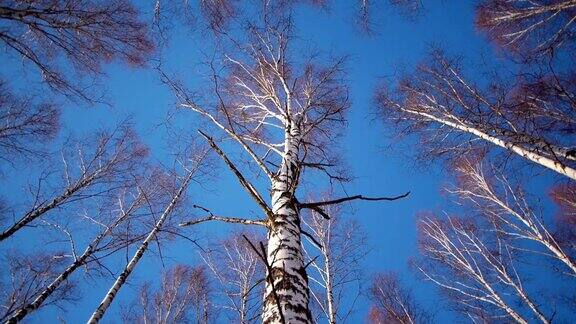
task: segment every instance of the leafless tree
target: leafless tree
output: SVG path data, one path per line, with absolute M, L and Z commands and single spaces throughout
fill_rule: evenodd
M 561 184 L 554 187 L 551 192 L 552 198 L 559 208 L 559 211 L 557 215 L 557 227 L 559 228 L 557 232 L 558 241 L 563 245 L 570 249 L 574 254 L 576 251 L 576 186 L 571 183 L 569 184 Z
M 214 276 L 220 288 L 226 297 L 227 303 L 223 308 L 231 311 L 233 315 L 229 316 L 229 320 L 233 322 L 246 323 L 252 323 L 258 320 L 262 306 L 261 297 L 264 280 L 264 267 L 262 262 L 244 237 L 246 237 L 253 242 L 261 241 L 256 234 L 245 232 L 232 235 L 228 238 L 218 243 L 214 244 L 210 250 L 202 255 L 203 259 Z
M 492 222 L 496 223 L 498 233 L 516 239 L 524 239 L 538 244 L 546 251 L 545 255 L 554 258 L 564 265 L 560 271 L 576 277 L 576 262 L 565 250 L 560 242 L 546 224 L 541 216 L 537 214 L 537 209 L 531 206 L 522 188 L 518 185 L 514 185 L 502 174 L 492 168 L 492 182 L 487 175 L 481 163 L 464 158 L 459 160 L 456 169 L 458 180 L 457 187 L 448 191 L 456 194 L 468 202 Z
M 16 97 L 10 90 L 7 84 L 0 79 L 0 159 L 13 163 L 18 156 L 38 155 L 42 151 L 39 147 L 39 143 L 44 143 L 54 137 L 59 127 L 59 111 L 55 105 L 48 103 L 39 103 L 31 97 L 24 99 Z
M 145 217 L 149 217 L 149 213 L 142 213 L 153 199 L 154 193 L 150 191 L 141 184 L 141 179 L 134 182 L 135 189 L 126 189 L 119 193 L 116 201 L 113 205 L 109 199 L 104 199 L 105 206 L 95 216 L 83 215 L 84 219 L 93 225 L 97 225 L 101 230 L 87 246 L 82 254 L 78 254 L 76 250 L 78 243 L 74 241 L 73 236 L 74 231 L 62 225 L 52 224 L 62 231 L 69 239 L 71 249 L 70 253 L 60 253 L 56 258 L 63 262 L 68 259 L 73 259 L 67 266 L 42 288 L 38 288 L 37 294 L 30 300 L 16 309 L 6 323 L 16 323 L 43 306 L 51 299 L 54 294 L 69 284 L 69 278 L 79 269 L 83 267 L 87 269 L 102 267 L 102 260 L 107 257 L 137 241 L 142 236 L 137 227 L 131 223 L 143 222 Z M 91 224 L 83 224 L 84 228 Z
M 392 95 L 386 87 L 381 88 L 376 97 L 376 102 L 384 116 L 389 116 L 405 128 L 404 131 L 421 133 L 425 150 L 438 154 L 447 154 L 451 157 L 458 156 L 461 152 L 480 147 L 487 149 L 494 147 L 502 148 L 501 152 L 511 153 L 572 179 L 576 180 L 576 171 L 575 166 L 576 152 L 572 146 L 576 123 L 574 93 L 564 82 L 553 76 L 519 83 L 515 88 L 495 81 L 487 88 L 483 88 L 466 79 L 457 61 L 448 58 L 439 51 L 433 51 L 427 63 L 419 66 L 415 73 L 398 84 L 397 95 Z
M 170 222 L 170 217 L 177 208 L 182 205 L 187 190 L 191 182 L 196 181 L 205 175 L 207 151 L 202 149 L 197 150 L 178 158 L 179 162 L 184 174 L 180 175 L 175 172 L 165 181 L 160 181 L 155 183 L 165 192 L 166 201 L 162 208 L 158 211 L 154 205 L 150 204 L 151 211 L 154 215 L 154 221 L 151 229 L 149 229 L 130 260 L 120 273 L 100 304 L 87 322 L 92 323 L 97 323 L 100 321 L 115 298 L 118 292 L 125 283 L 152 243 L 157 240 L 160 235 L 169 228 Z
M 49 196 L 43 193 L 46 179 L 42 178 L 38 180 L 38 184 L 31 192 L 33 200 L 32 207 L 22 215 L 11 225 L 0 234 L 0 242 L 5 240 L 32 222 L 53 210 L 70 203 L 100 195 L 105 195 L 126 185 L 126 177 L 131 177 L 131 172 L 146 155 L 148 151 L 139 141 L 135 133 L 124 124 L 109 132 L 100 132 L 92 134 L 82 141 L 72 140 L 65 144 L 61 152 L 61 161 L 62 165 L 61 180 L 49 184 L 60 189 L 52 190 Z
M 43 81 L 55 91 L 71 96 L 88 100 L 92 99 L 90 93 L 78 79 L 71 80 L 70 75 L 75 72 L 79 75 L 86 74 L 93 76 L 100 74 L 102 63 L 118 59 L 133 65 L 142 65 L 145 61 L 145 56 L 152 50 L 152 44 L 148 38 L 146 25 L 141 20 L 135 7 L 127 0 L 88 1 L 84 0 L 11 0 L 4 1 L 0 9 L 0 40 L 9 52 L 37 68 Z
M 483 2 L 478 6 L 476 19 L 479 27 L 488 33 L 489 37 L 503 46 L 527 56 L 546 52 L 552 54 L 561 47 L 566 47 L 570 50 L 573 50 L 575 35 L 574 24 L 576 20 L 576 1 L 570 0 L 558 0 L 548 1 L 540 0 L 534 1 L 512 0 L 488 0 Z
M 317 212 L 306 213 L 302 215 L 303 231 L 309 247 L 304 249 L 308 268 L 312 296 L 315 303 L 320 309 L 323 316 L 329 323 L 344 322 L 355 309 L 356 303 L 362 291 L 362 284 L 363 272 L 361 263 L 368 253 L 368 248 L 366 244 L 366 235 L 358 222 L 349 218 L 345 218 L 339 205 L 327 206 L 323 211 L 331 218 L 327 219 Z
M 173 88 L 181 107 L 189 109 L 203 117 L 242 149 L 251 163 L 265 178 L 271 194 L 271 208 L 255 186 L 209 135 L 201 133 L 233 172 L 243 187 L 262 210 L 266 219 L 255 221 L 268 227 L 267 262 L 270 266 L 271 281 L 267 279 L 263 315 L 264 322 L 275 321 L 312 321 L 308 305 L 309 292 L 301 245 L 299 210 L 306 208 L 320 210 L 325 206 L 356 199 L 373 200 L 391 200 L 396 198 L 367 198 L 360 195 L 321 202 L 301 203 L 295 198 L 302 171 L 306 168 L 329 169 L 333 162 L 330 154 L 334 146 L 334 135 L 342 129 L 345 112 L 349 106 L 346 86 L 342 84 L 344 59 L 340 59 L 326 64 L 319 64 L 311 61 L 303 66 L 290 61 L 291 51 L 292 29 L 290 20 L 259 12 L 253 16 L 266 19 L 246 24 L 243 20 L 240 26 L 249 26 L 227 44 L 234 49 L 234 54 L 225 51 L 218 57 L 224 64 L 220 66 L 215 59 L 208 65 L 213 74 L 213 91 L 211 95 L 217 102 L 203 102 L 197 97 L 191 96 L 182 85 L 165 75 L 165 81 Z M 222 45 L 223 52 L 228 47 Z
M 544 323 L 550 323 L 551 315 L 545 314 L 541 306 L 529 293 L 524 286 L 525 277 L 518 271 L 514 254 L 514 249 L 499 235 L 491 235 L 490 227 L 485 224 L 476 224 L 470 219 L 461 219 L 450 217 L 444 220 L 431 216 L 424 216 L 419 220 L 420 242 L 421 250 L 428 260 L 425 264 L 419 265 L 418 269 L 426 279 L 431 281 L 442 288 L 456 304 L 458 309 L 472 321 L 486 318 L 490 321 L 500 318 L 507 318 L 519 323 L 528 323 L 529 318 L 523 313 L 523 307 L 528 308 L 534 319 Z
M 124 323 L 156 323 L 160 324 L 179 323 L 209 323 L 212 318 L 211 309 L 211 290 L 205 268 L 201 267 L 193 267 L 185 265 L 177 265 L 163 273 L 160 287 L 155 291 L 150 281 L 140 289 L 137 301 L 130 304 L 128 309 L 123 312 L 122 316 Z
M 65 264 L 65 260 L 54 255 L 42 252 L 29 255 L 24 255 L 20 253 L 4 256 L 7 258 L 3 261 L 5 271 L 2 272 L 0 287 L 1 308 L 0 315 L 0 321 L 4 322 L 10 318 L 20 309 L 35 299 L 44 289 L 44 287 L 58 276 L 59 269 Z M 53 305 L 62 306 L 66 303 L 75 300 L 75 284 L 71 281 L 67 281 L 57 288 L 50 298 L 45 301 L 44 305 Z
M 395 272 L 383 272 L 375 275 L 370 288 L 369 294 L 372 304 L 369 316 L 370 322 L 379 324 L 390 323 L 412 324 L 417 323 L 432 323 L 432 315 L 423 309 L 417 302 L 411 291 L 402 286 Z

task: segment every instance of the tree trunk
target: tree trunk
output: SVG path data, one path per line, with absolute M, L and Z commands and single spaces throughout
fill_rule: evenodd
M 267 274 L 271 279 L 266 282 L 264 302 L 263 323 L 312 323 L 312 317 L 309 308 L 309 294 L 308 279 L 304 265 L 301 243 L 300 222 L 300 216 L 294 197 L 294 193 L 297 186 L 299 174 L 298 153 L 301 142 L 301 136 L 300 129 L 296 126 L 292 126 L 286 134 L 285 141 L 285 152 L 281 166 L 272 183 L 272 211 L 274 215 L 274 222 L 268 234 L 267 262 L 272 270 Z M 275 300 L 277 295 L 279 300 Z
M 149 245 L 160 231 L 165 221 L 169 216 L 187 187 L 195 172 L 190 172 L 185 179 L 167 207 L 166 208 L 156 223 L 154 227 L 147 236 L 138 249 L 123 271 L 119 276 L 102 301 L 90 318 L 87 323 L 91 324 L 95 324 L 99 322 L 123 285 L 126 281 L 146 251 Z
M 27 315 L 41 307 L 43 302 L 75 271 L 86 263 L 89 257 L 93 255 L 101 241 L 106 237 L 124 220 L 129 216 L 136 205 L 134 203 L 128 210 L 127 212 L 121 215 L 109 226 L 96 237 L 89 245 L 84 252 L 44 289 L 33 302 L 19 309 L 14 316 L 9 319 L 6 323 L 16 323 L 24 319 Z
M 84 181 L 70 189 L 66 189 L 64 193 L 59 196 L 55 198 L 48 204 L 42 207 L 34 209 L 26 214 L 16 223 L 6 230 L 0 233 L 0 242 L 6 239 L 31 222 L 44 214 L 49 211 L 59 206 L 79 190 L 88 185 L 90 181 Z
M 336 312 L 334 300 L 333 281 L 332 274 L 333 276 L 332 269 L 332 264 L 330 247 L 328 246 L 329 242 L 329 234 L 327 234 L 328 238 L 323 241 L 324 246 L 322 247 L 325 259 L 326 285 L 327 302 L 329 319 L 329 324 L 336 324 Z M 331 220 L 326 220 L 329 222 Z
M 511 151 L 531 161 L 572 179 L 576 181 L 576 170 L 558 161 L 556 161 L 544 156 L 537 150 L 530 150 L 518 145 L 500 139 L 490 135 L 476 128 L 434 116 L 430 114 L 411 110 L 405 110 L 406 112 L 421 116 L 430 120 L 435 121 L 459 130 L 469 133 L 503 148 Z
M 34 311 L 40 308 L 45 300 L 77 269 L 82 266 L 90 255 L 92 255 L 92 246 L 89 246 L 84 253 L 67 268 L 44 289 L 40 295 L 31 303 L 19 309 L 14 316 L 11 317 L 5 324 L 12 324 L 17 323 L 23 319 L 29 314 Z

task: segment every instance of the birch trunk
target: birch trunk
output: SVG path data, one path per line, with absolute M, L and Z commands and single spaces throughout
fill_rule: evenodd
M 331 258 L 330 247 L 325 243 L 329 243 L 329 238 L 324 242 L 323 251 L 325 259 L 326 284 L 327 302 L 328 305 L 329 321 L 330 324 L 336 324 L 336 312 L 334 300 L 334 296 L 332 280 L 332 262 Z M 330 222 L 330 220 L 327 221 Z
M 45 288 L 39 296 L 31 303 L 23 307 L 15 313 L 16 314 L 7 321 L 6 324 L 12 324 L 17 323 L 22 320 L 28 315 L 41 307 L 43 302 L 65 281 L 66 281 L 71 274 L 77 269 L 83 265 L 89 256 L 91 256 L 93 251 L 92 246 L 89 246 L 83 254 L 73 263 L 67 268 Z
M 406 109 L 405 111 L 409 113 L 421 116 L 428 119 L 474 135 L 484 140 L 492 143 L 498 146 L 511 151 L 531 161 L 572 179 L 576 181 L 576 170 L 560 162 L 544 156 L 537 150 L 530 150 L 518 145 L 500 139 L 490 135 L 478 129 L 461 123 L 457 123 L 452 121 L 437 117 L 433 115 L 421 112 Z
M 184 192 L 192 178 L 195 172 L 190 172 L 183 182 L 178 190 L 158 220 L 153 228 L 144 240 L 128 264 L 112 286 L 98 307 L 89 319 L 87 323 L 91 324 L 95 324 L 99 322 L 113 301 L 120 289 L 126 281 L 148 248 L 149 244 L 153 241 L 156 236 L 161 229 L 165 221 L 177 204 L 181 196 Z
M 480 278 L 479 282 L 481 282 L 491 294 L 498 305 L 500 307 L 511 317 L 518 323 L 523 324 L 528 324 L 528 323 L 524 318 L 508 305 L 492 287 L 489 283 L 484 280 L 484 278 Z
M 89 186 L 98 174 L 98 172 L 84 179 L 71 188 L 67 188 L 62 194 L 55 198 L 48 204 L 44 206 L 33 210 L 25 214 L 18 222 L 13 225 L 8 229 L 4 231 L 0 234 L 0 242 L 6 239 L 28 224 L 52 209 L 56 208 L 65 202 L 77 192 L 86 187 Z
M 112 230 L 128 217 L 136 206 L 134 203 L 127 212 L 123 213 L 109 226 L 96 237 L 88 246 L 80 257 L 79 257 L 71 264 L 57 277 L 38 295 L 34 301 L 26 305 L 16 312 L 14 316 L 9 319 L 6 323 L 11 324 L 19 322 L 32 312 L 40 308 L 45 300 L 75 271 L 82 266 L 85 265 L 87 260 L 95 253 L 100 242 L 112 232 Z
M 301 244 L 300 219 L 299 211 L 294 198 L 294 193 L 297 186 L 299 175 L 298 154 L 302 136 L 299 127 L 292 125 L 286 133 L 285 138 L 285 148 L 283 160 L 279 170 L 272 182 L 272 211 L 274 215 L 274 222 L 268 235 L 267 261 L 272 271 L 267 275 L 272 279 L 267 281 L 264 299 L 263 323 L 282 323 L 282 315 L 285 323 L 312 323 L 312 317 L 309 308 L 309 294 L 308 279 L 305 268 Z M 274 295 L 274 289 L 279 299 L 279 305 Z

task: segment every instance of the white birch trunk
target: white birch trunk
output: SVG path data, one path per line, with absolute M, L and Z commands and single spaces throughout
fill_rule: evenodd
M 300 217 L 294 198 L 294 192 L 297 186 L 299 174 L 298 153 L 301 142 L 301 136 L 300 129 L 296 126 L 292 126 L 286 134 L 285 141 L 285 152 L 281 166 L 272 183 L 272 211 L 274 215 L 274 223 L 269 231 L 267 255 L 267 261 L 272 270 L 268 275 L 273 281 L 267 281 L 264 299 L 263 323 L 282 323 L 279 307 L 286 323 L 312 323 L 312 317 L 309 308 L 309 294 L 308 279 L 304 265 L 304 261 L 301 244 Z M 279 306 L 274 295 L 274 289 L 279 298 Z
M 81 256 L 77 259 L 70 265 L 56 278 L 50 283 L 34 301 L 18 310 L 14 316 L 9 319 L 6 323 L 11 324 L 17 323 L 26 317 L 27 315 L 41 307 L 43 302 L 76 270 L 85 264 L 85 261 L 93 254 L 93 250 L 94 246 L 90 245 Z
M 144 240 L 128 264 L 112 286 L 98 307 L 91 316 L 87 323 L 91 324 L 95 324 L 99 322 L 111 304 L 120 289 L 126 281 L 146 251 L 149 245 L 154 239 L 162 227 L 165 221 L 169 216 L 187 187 L 195 172 L 190 172 L 183 182 L 171 201 L 162 214 L 151 231 Z
M 560 162 L 544 156 L 537 150 L 533 151 L 490 135 L 476 128 L 465 125 L 461 123 L 457 123 L 452 121 L 437 117 L 433 115 L 421 112 L 406 109 L 405 111 L 409 113 L 421 116 L 430 120 L 438 122 L 451 127 L 474 135 L 482 139 L 492 143 L 498 146 L 511 151 L 531 161 L 572 179 L 576 181 L 576 170 Z
M 71 264 L 57 277 L 30 303 L 20 309 L 6 322 L 11 324 L 19 322 L 32 312 L 40 308 L 45 300 L 65 281 L 66 281 L 71 274 L 86 263 L 89 257 L 93 255 L 101 241 L 106 237 L 123 221 L 129 216 L 135 206 L 134 203 L 128 211 L 119 216 L 116 220 L 96 237 L 88 246 L 80 257 L 76 258 L 74 262 Z
M 331 324 L 336 324 L 336 312 L 334 300 L 333 284 L 332 275 L 333 275 L 332 270 L 332 263 L 330 249 L 328 245 L 329 241 L 329 236 L 324 242 L 323 250 L 325 259 L 326 284 L 327 302 L 328 306 L 329 322 Z M 330 222 L 330 220 L 327 221 Z
M 72 187 L 67 188 L 62 194 L 54 198 L 51 202 L 44 206 L 35 209 L 27 213 L 16 223 L 6 230 L 0 233 L 0 242 L 6 239 L 28 224 L 49 211 L 59 206 L 71 197 L 77 192 L 86 187 L 89 186 L 99 173 L 98 171 L 92 175 L 80 181 Z

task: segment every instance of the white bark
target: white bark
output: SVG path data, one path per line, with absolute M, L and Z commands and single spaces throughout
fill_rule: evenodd
M 403 109 L 405 112 L 423 117 L 432 121 L 435 121 L 459 130 L 469 133 L 498 146 L 511 151 L 516 154 L 521 156 L 531 161 L 572 179 L 576 181 L 576 169 L 570 167 L 564 164 L 544 156 L 537 150 L 528 150 L 519 145 L 505 141 L 490 135 L 476 128 L 442 118 L 426 113 L 407 109 Z
M 527 305 L 541 322 L 550 323 L 528 295 L 523 289 L 521 279 L 513 264 L 510 252 L 506 244 L 498 239 L 496 252 L 492 251 L 472 230 L 449 217 L 445 225 L 436 220 L 427 217 L 420 221 L 422 233 L 426 236 L 426 240 L 422 245 L 426 254 L 432 259 L 449 268 L 454 275 L 459 274 L 454 277 L 432 274 L 437 270 L 419 268 L 426 278 L 443 288 L 454 292 L 459 295 L 458 302 L 468 307 L 474 301 L 493 306 L 503 311 L 518 323 L 528 323 L 502 296 L 515 294 L 519 301 Z M 507 294 L 502 287 L 510 287 L 512 294 Z
M 324 255 L 325 259 L 325 265 L 324 269 L 326 276 L 326 289 L 327 297 L 326 295 L 327 300 L 329 320 L 329 324 L 336 324 L 336 311 L 334 298 L 332 278 L 333 274 L 332 273 L 332 264 L 331 255 L 328 246 L 324 246 L 322 251 Z
M 186 189 L 194 174 L 194 172 L 189 172 L 179 188 L 151 231 L 144 240 L 128 264 L 109 290 L 105 297 L 90 318 L 87 323 L 92 324 L 98 323 L 102 318 L 116 296 L 118 292 L 130 275 L 148 248 L 149 244 L 153 241 L 162 228 L 163 224 L 176 206 L 182 195 Z
M 272 278 L 272 282 L 267 281 L 264 302 L 263 323 L 281 323 L 280 307 L 286 323 L 312 323 L 312 317 L 308 306 L 309 300 L 308 280 L 304 264 L 301 242 L 300 221 L 300 216 L 294 197 L 294 192 L 297 185 L 300 170 L 298 164 L 298 153 L 301 140 L 301 134 L 298 126 L 292 126 L 286 134 L 286 142 L 284 156 L 280 169 L 272 182 L 272 210 L 274 218 L 269 234 L 267 254 L 267 261 L 273 271 L 267 275 Z M 280 305 L 276 302 L 273 289 L 279 297 Z
M 86 264 L 88 259 L 98 250 L 98 246 L 102 240 L 108 236 L 118 225 L 131 215 L 141 199 L 140 195 L 131 205 L 130 208 L 122 213 L 112 224 L 108 226 L 90 243 L 81 256 L 77 257 L 72 264 L 71 264 L 57 277 L 30 303 L 18 310 L 6 323 L 17 323 L 23 319 L 32 312 L 40 308 L 45 300 L 75 271 L 82 266 Z
M 522 193 L 519 189 L 514 190 L 504 175 L 497 175 L 499 186 L 504 189 L 504 193 L 499 194 L 495 186 L 486 179 L 481 165 L 465 160 L 457 169 L 461 175 L 466 177 L 468 184 L 450 191 L 472 202 L 484 213 L 490 217 L 495 219 L 502 225 L 499 230 L 503 234 L 516 238 L 521 238 L 533 241 L 541 245 L 551 253 L 550 255 L 566 265 L 571 271 L 571 276 L 576 276 L 576 263 L 563 249 L 554 236 L 529 206 Z M 493 208 L 485 208 L 487 203 Z

